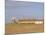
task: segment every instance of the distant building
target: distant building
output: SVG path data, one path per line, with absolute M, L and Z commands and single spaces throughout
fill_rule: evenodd
M 20 23 L 18 24 L 22 23 L 26 23 L 37 24 L 43 24 L 44 22 L 44 20 L 36 19 L 31 19 L 26 17 L 22 18 L 21 17 L 18 21 L 16 18 L 17 17 L 12 17 L 11 19 L 12 23 Z
M 20 24 L 21 23 L 30 23 L 39 24 L 43 24 L 43 20 L 39 20 L 33 19 L 27 19 L 23 18 L 25 19 L 19 19 L 18 23 Z

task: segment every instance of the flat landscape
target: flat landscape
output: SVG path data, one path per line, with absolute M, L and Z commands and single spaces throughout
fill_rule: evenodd
M 31 23 L 25 24 L 19 24 L 14 23 L 10 24 L 6 24 L 5 27 L 6 32 L 4 32 L 8 34 L 9 32 L 9 34 L 12 33 L 37 33 L 44 32 L 44 28 L 43 24 L 29 24 Z

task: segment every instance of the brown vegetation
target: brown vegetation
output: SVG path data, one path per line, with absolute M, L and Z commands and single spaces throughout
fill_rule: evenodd
M 43 24 L 18 24 L 12 23 L 14 24 L 7 24 L 6 26 L 6 30 L 5 28 L 7 34 L 8 33 L 25 33 L 23 32 L 27 33 L 26 32 L 30 33 L 35 32 L 43 32 L 44 31 L 44 27 Z

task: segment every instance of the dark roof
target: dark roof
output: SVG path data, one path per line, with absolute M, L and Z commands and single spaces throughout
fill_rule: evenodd
M 38 19 L 32 20 L 33 19 L 25 20 L 24 19 L 22 20 L 22 19 L 18 21 L 44 21 L 42 20 L 36 20 Z

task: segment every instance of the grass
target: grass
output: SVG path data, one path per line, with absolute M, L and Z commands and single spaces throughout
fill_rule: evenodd
M 43 32 L 43 24 L 18 24 L 15 23 L 11 24 L 6 24 L 5 29 L 7 34 L 8 33 L 17 33 L 28 32 Z
M 44 31 L 44 27 L 43 24 L 28 24 L 30 23 L 26 24 L 19 24 L 13 23 L 11 24 L 6 24 L 5 29 L 7 34 L 8 33 L 22 33 L 26 32 L 30 33 L 35 32 L 43 32 Z

